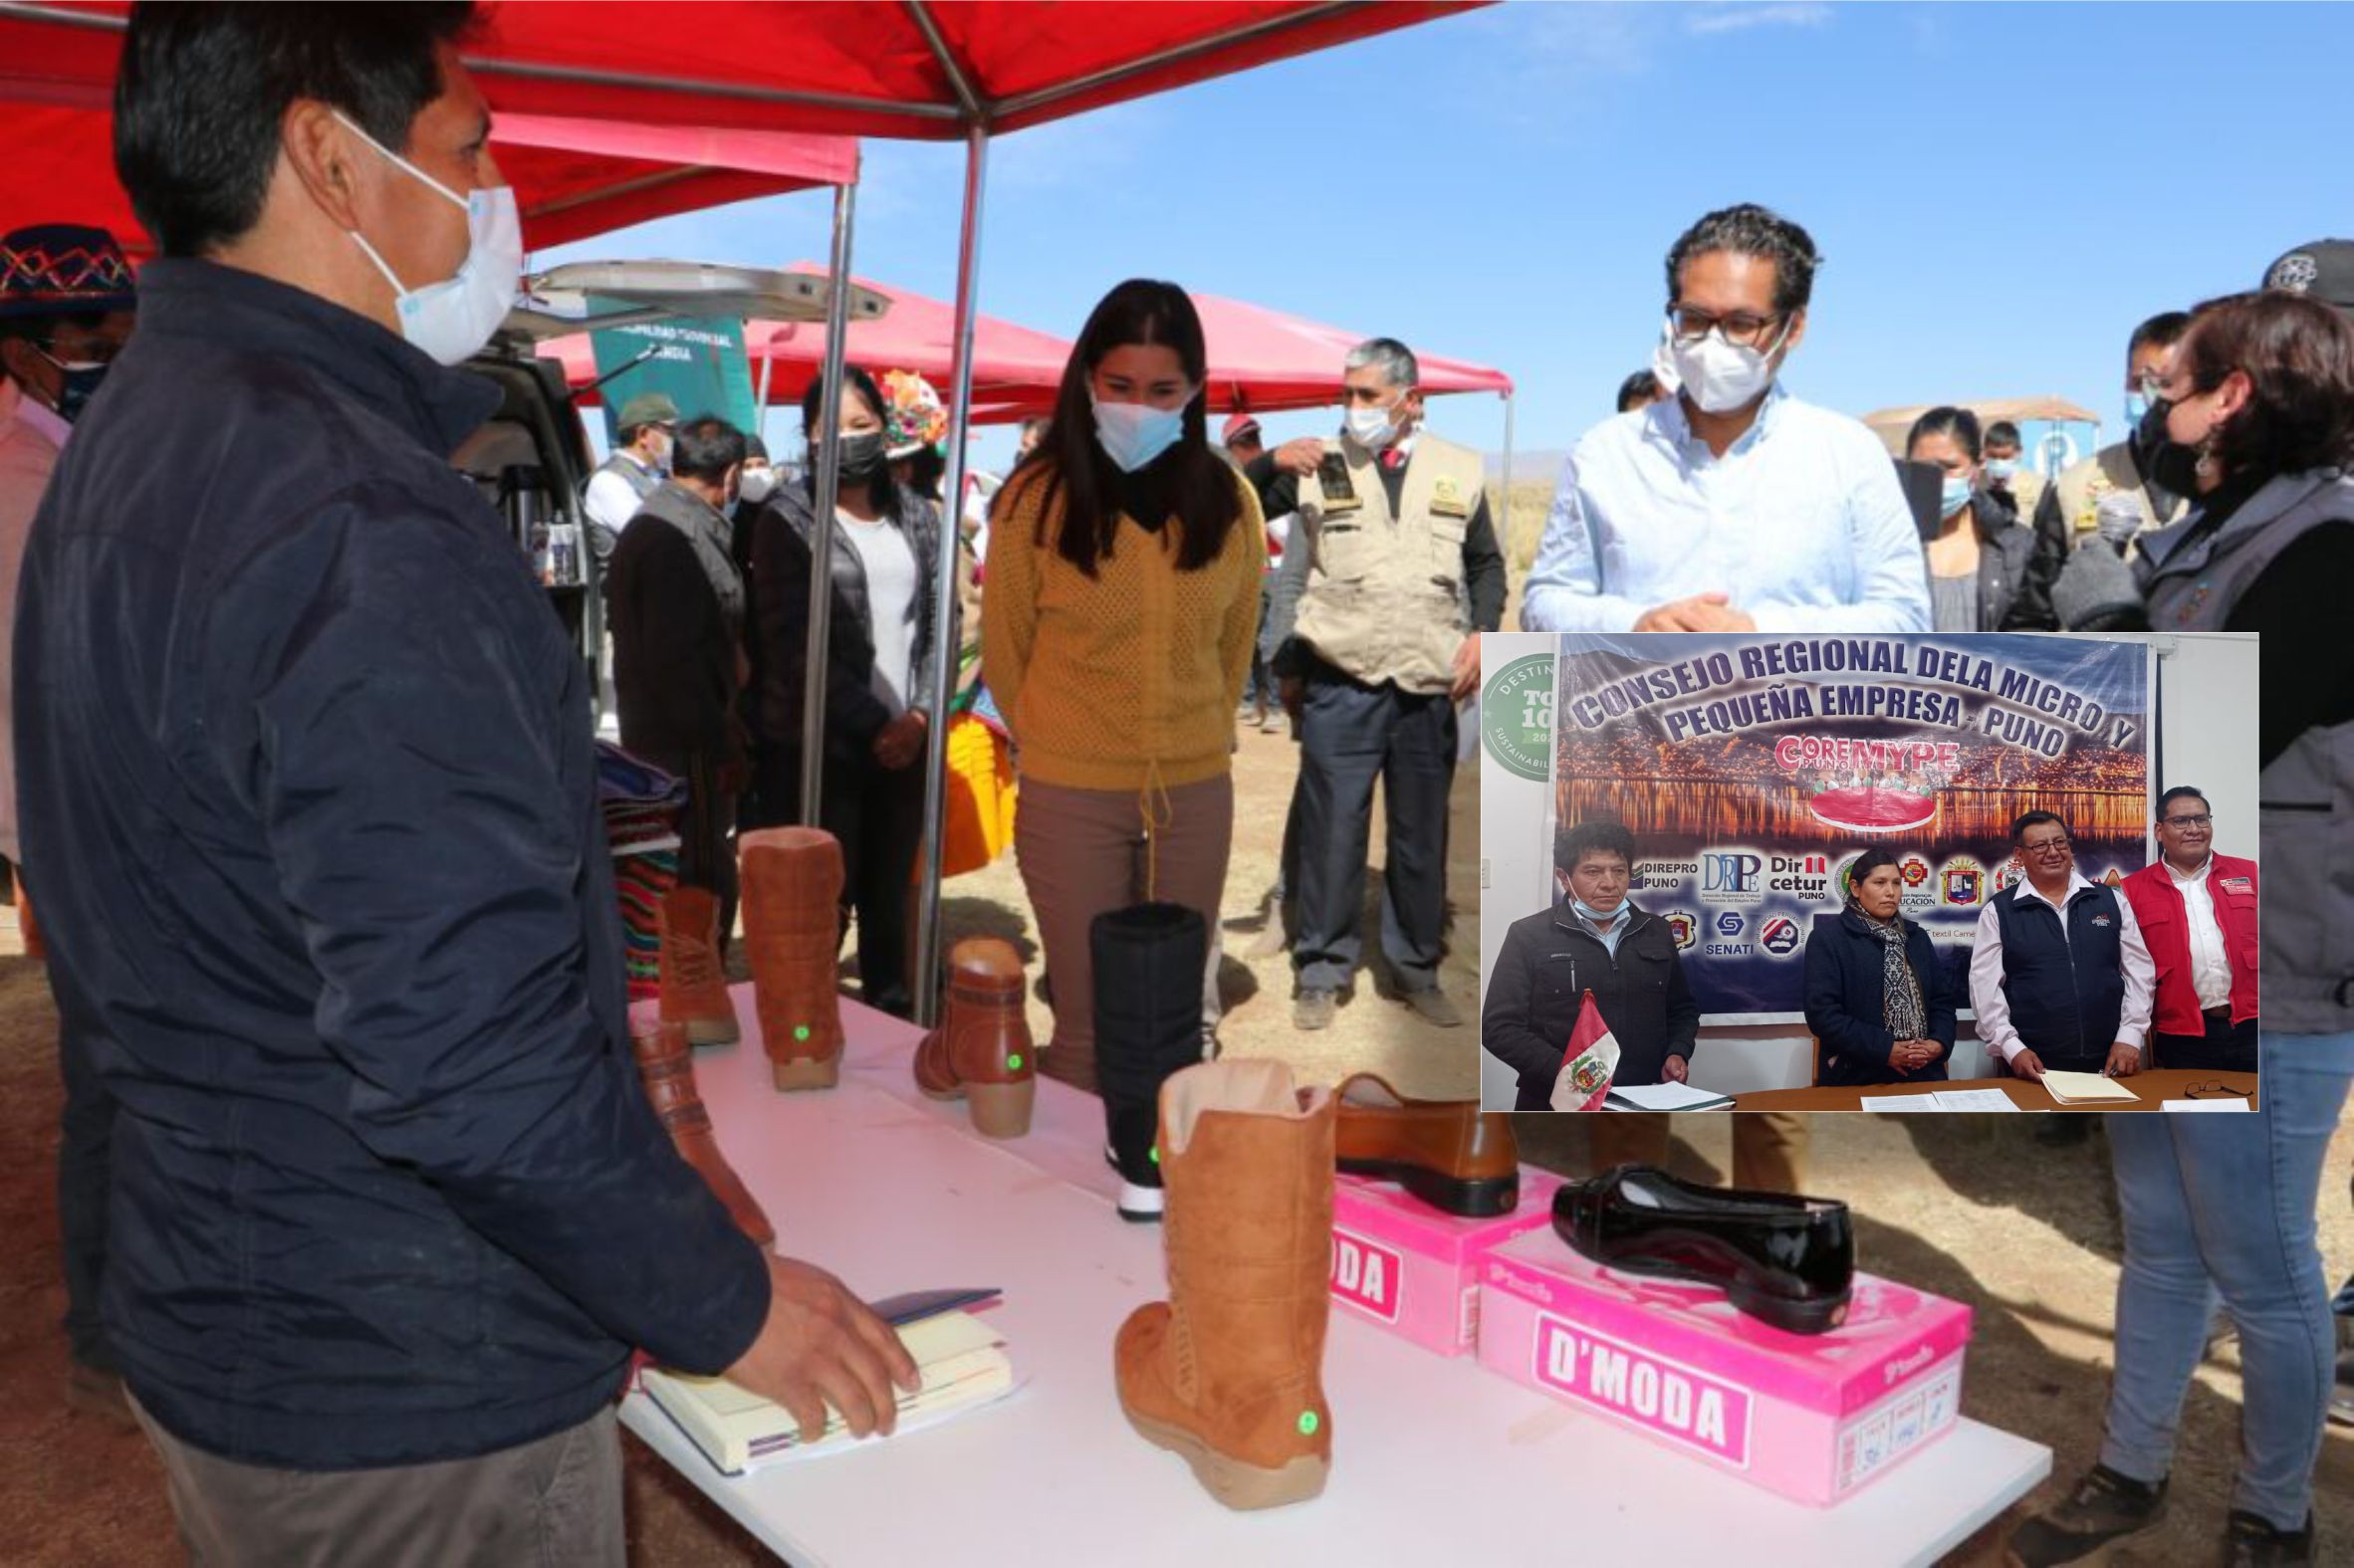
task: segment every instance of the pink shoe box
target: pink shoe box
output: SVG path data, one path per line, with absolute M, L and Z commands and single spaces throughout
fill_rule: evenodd
M 1483 1264 L 1479 1360 L 1490 1369 L 1793 1499 L 1818 1505 L 1835 1504 L 1928 1445 L 1958 1421 L 1970 1307 L 1863 1273 L 1856 1274 L 1846 1322 L 1814 1337 L 1783 1332 L 1736 1311 L 1720 1290 L 1608 1269 L 1577 1254 L 1547 1227 L 1492 1249 Z
M 1336 1178 L 1330 1295 L 1337 1304 L 1445 1357 L 1473 1351 L 1479 1338 L 1481 1260 L 1490 1247 L 1549 1222 L 1551 1196 L 1561 1180 L 1541 1170 L 1522 1169 L 1518 1207 L 1506 1215 L 1483 1220 L 1452 1216 L 1419 1200 L 1394 1184 L 1345 1175 Z

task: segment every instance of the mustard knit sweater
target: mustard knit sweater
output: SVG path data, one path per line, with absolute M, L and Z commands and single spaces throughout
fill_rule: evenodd
M 1039 520 L 1050 484 L 1022 483 L 1005 516 L 992 518 L 983 587 L 983 674 L 1014 737 L 1023 776 L 1078 789 L 1141 790 L 1156 782 L 1166 788 L 1222 776 L 1230 772 L 1236 710 L 1257 633 L 1260 582 L 1266 560 L 1265 528 L 1255 492 L 1237 476 L 1244 505 L 1219 558 L 1196 571 L 1179 571 L 1174 560 L 1182 522 L 1172 519 L 1155 535 L 1122 515 L 1111 550 L 1090 579 L 1055 550 L 1060 503 L 1040 538 Z

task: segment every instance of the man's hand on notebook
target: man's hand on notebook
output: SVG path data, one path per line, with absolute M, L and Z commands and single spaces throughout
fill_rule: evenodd
M 827 1405 L 839 1413 L 854 1438 L 893 1432 L 898 1409 L 894 1384 L 912 1394 L 922 1386 L 919 1371 L 891 1327 L 831 1274 L 806 1262 L 770 1255 L 772 1298 L 763 1331 L 742 1359 L 725 1374 L 729 1380 L 786 1408 L 798 1422 L 803 1442 L 815 1444 L 824 1435 Z

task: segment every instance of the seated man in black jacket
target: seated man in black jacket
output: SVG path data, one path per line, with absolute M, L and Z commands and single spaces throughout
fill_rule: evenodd
M 500 403 L 497 386 L 455 367 L 483 345 L 520 287 L 514 198 L 486 147 L 490 116 L 459 56 L 473 8 L 458 6 L 138 6 L 129 13 L 114 110 L 118 174 L 161 254 L 139 276 L 141 328 L 66 447 L 28 545 L 18 625 L 15 710 L 23 835 L 59 1004 L 115 1103 L 113 1231 L 101 1311 L 193 1559 L 215 1563 L 554 1562 L 616 1568 L 625 1560 L 616 1407 L 634 1348 L 777 1398 L 817 1437 L 830 1401 L 858 1431 L 887 1427 L 915 1369 L 882 1321 L 822 1269 L 762 1252 L 671 1144 L 632 1063 L 613 876 L 596 800 L 588 674 L 509 536 L 449 455 Z
M 1491 974 L 1483 1015 L 1483 1047 L 1519 1071 L 1518 1111 L 1545 1111 L 1585 995 L 1590 992 L 1621 1052 L 1613 1083 L 1638 1085 L 1685 1081 L 1698 1027 L 1699 1011 L 1685 981 L 1679 952 L 1668 922 L 1635 907 L 1627 895 L 1636 855 L 1632 835 L 1622 823 L 1602 819 L 1563 829 L 1556 835 L 1555 866 L 1566 891 L 1554 907 L 1513 923 Z M 1662 1119 L 1656 1125 L 1658 1149 L 1650 1164 L 1664 1157 L 1667 1127 Z
M 681 830 L 680 883 L 709 890 L 719 898 L 718 939 L 722 953 L 733 925 L 736 876 L 728 835 L 749 774 L 748 752 L 736 706 L 745 681 L 746 588 L 733 555 L 728 509 L 734 502 L 749 449 L 745 434 L 720 418 L 706 414 L 679 425 L 674 432 L 671 474 L 648 495 L 622 534 L 606 569 L 607 621 L 614 648 L 614 677 L 621 747 L 689 784 Z

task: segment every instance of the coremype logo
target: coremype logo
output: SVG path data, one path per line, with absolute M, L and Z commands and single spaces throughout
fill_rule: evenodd
M 1508 663 L 1486 682 L 1481 698 L 1481 730 L 1486 753 L 1514 776 L 1540 783 L 1550 782 L 1554 731 L 1554 658 L 1550 653 L 1526 656 Z

